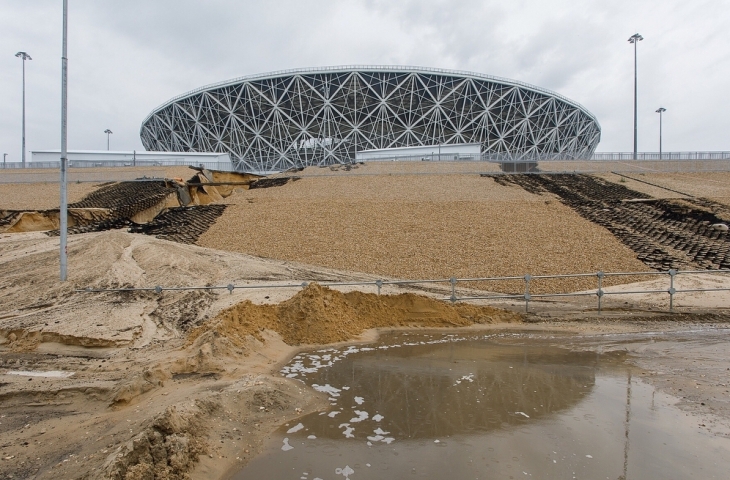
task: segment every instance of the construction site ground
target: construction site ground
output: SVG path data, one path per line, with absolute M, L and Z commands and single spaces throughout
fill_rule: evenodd
M 689 293 L 676 297 L 676 314 L 667 314 L 667 296 L 646 293 L 615 296 L 599 316 L 592 297 L 563 298 L 531 303 L 529 315 L 518 300 L 480 301 L 469 307 L 454 307 L 440 300 L 449 294 L 449 284 L 384 286 L 379 298 L 373 286 L 321 287 L 266 289 L 89 292 L 82 289 L 169 286 L 242 286 L 508 275 L 625 271 L 640 272 L 667 268 L 726 269 L 726 231 L 711 226 L 728 220 L 730 173 L 504 177 L 493 171 L 449 172 L 435 162 L 431 172 L 422 165 L 357 165 L 346 168 L 312 168 L 280 175 L 290 179 L 259 188 L 233 187 L 224 198 L 203 207 L 226 207 L 212 216 L 188 220 L 185 211 L 172 209 L 144 224 L 148 232 L 130 233 L 128 227 L 69 235 L 69 281 L 58 281 L 58 238 L 41 231 L 0 235 L 0 478 L 227 478 L 260 451 L 269 433 L 282 423 L 325 406 L 327 398 L 275 373 L 280 365 L 305 346 L 374 339 L 380 328 L 552 329 L 587 334 L 728 327 L 727 292 Z M 687 344 L 627 351 L 648 382 L 676 397 L 687 414 L 714 428 L 708 434 L 725 435 L 730 423 L 728 346 Z M 57 209 L 58 183 L 0 185 L 0 210 Z M 608 292 L 665 289 L 667 277 L 624 277 L 606 284 Z M 564 279 L 534 285 L 535 291 L 577 292 L 595 288 L 595 279 Z M 475 283 L 460 285 L 460 293 L 520 292 L 523 282 Z M 728 287 L 724 276 L 708 274 L 677 279 L 677 288 Z M 70 203 L 77 203 L 104 185 L 80 183 L 69 187 Z M 192 224 L 206 227 L 191 240 L 183 237 Z M 189 178 L 189 170 L 177 171 L 165 176 Z

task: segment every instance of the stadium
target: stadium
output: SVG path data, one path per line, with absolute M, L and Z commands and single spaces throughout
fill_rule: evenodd
M 383 158 L 406 154 L 408 147 L 448 148 L 452 151 L 477 145 L 478 158 L 502 161 L 590 158 L 600 141 L 600 126 L 596 118 L 581 105 L 554 92 L 521 82 L 475 73 L 415 67 L 347 66 L 282 71 L 243 77 L 197 89 L 174 98 L 152 111 L 142 123 L 140 134 L 145 149 L 155 151 L 228 153 L 238 170 L 256 172 L 281 171 L 298 167 L 352 163 L 361 153 L 377 151 Z

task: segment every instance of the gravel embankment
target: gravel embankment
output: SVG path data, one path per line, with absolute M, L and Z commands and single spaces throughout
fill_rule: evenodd
M 305 176 L 282 187 L 237 192 L 225 201 L 231 205 L 223 215 L 197 242 L 202 246 L 404 279 L 460 277 L 511 276 L 607 271 L 646 271 L 647 267 L 635 258 L 635 254 L 604 229 L 582 218 L 553 197 L 533 195 L 518 187 L 503 186 L 477 175 L 364 175 L 371 165 L 360 166 L 357 175 L 337 175 L 319 178 L 306 176 L 310 168 L 301 173 Z M 532 293 L 548 290 L 569 291 L 595 288 L 596 278 L 533 281 Z M 518 292 L 524 291 L 524 282 L 518 281 L 500 285 L 485 282 L 474 286 L 485 289 Z M 622 283 L 637 279 L 625 278 Z

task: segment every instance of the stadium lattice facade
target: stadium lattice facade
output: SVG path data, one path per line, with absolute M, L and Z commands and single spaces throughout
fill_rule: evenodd
M 407 67 L 331 67 L 316 69 L 302 69 L 244 77 L 198 89 L 172 99 L 152 112 L 143 122 L 140 135 L 147 150 L 228 153 L 239 169 L 249 171 L 273 171 L 311 165 L 323 165 L 353 162 L 358 151 L 402 147 L 480 143 L 483 157 L 514 160 L 545 158 L 590 158 L 600 139 L 600 125 L 594 116 L 582 106 L 556 93 L 520 82 L 467 72 Z

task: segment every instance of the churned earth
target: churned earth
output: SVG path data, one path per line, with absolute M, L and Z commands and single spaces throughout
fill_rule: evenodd
M 278 373 L 281 366 L 301 350 L 312 346 L 372 341 L 387 329 L 551 330 L 589 336 L 593 334 L 728 329 L 728 294 L 722 291 L 679 294 L 674 305 L 678 313 L 668 314 L 667 298 L 653 294 L 629 294 L 607 298 L 602 315 L 596 311 L 595 298 L 583 297 L 531 302 L 529 314 L 517 300 L 449 304 L 441 300 L 450 294 L 449 284 L 384 286 L 379 297 L 375 285 L 326 287 L 321 284 L 412 278 L 590 271 L 646 271 L 647 265 L 609 230 L 586 219 L 552 193 L 535 193 L 476 174 L 409 175 L 407 171 L 364 175 L 321 169 L 272 189 L 237 189 L 222 202 L 230 205 L 194 246 L 119 230 L 78 234 L 69 236 L 69 281 L 58 282 L 58 239 L 41 232 L 0 234 L 0 478 L 95 478 L 134 479 L 228 478 L 251 460 L 280 425 L 328 407 L 328 397 Z M 640 378 L 677 399 L 678 405 L 706 434 L 725 438 L 730 430 L 730 341 L 618 342 L 606 348 L 623 353 Z M 670 176 L 652 176 L 649 184 L 606 174 L 601 178 L 646 194 L 672 185 Z M 663 290 L 668 278 L 622 279 L 606 291 Z M 722 276 L 705 274 L 676 279 L 678 288 L 728 287 Z M 569 292 L 593 289 L 596 280 L 565 280 L 556 287 Z M 244 287 L 280 285 L 285 287 L 153 291 L 155 287 L 224 287 L 229 284 Z M 703 195 L 699 181 L 685 181 L 679 190 L 685 199 Z M 53 208 L 49 200 L 13 200 L 12 208 Z M 723 205 L 727 194 L 715 183 L 706 198 Z M 486 283 L 459 287 L 466 293 L 491 293 Z M 22 195 L 22 189 L 7 190 L 2 185 L 0 199 Z M 143 286 L 149 290 L 92 292 L 84 289 L 120 289 Z M 74 202 L 95 189 L 78 187 Z M 501 291 L 519 291 L 519 285 L 504 285 Z M 681 200 L 670 193 L 664 199 Z

